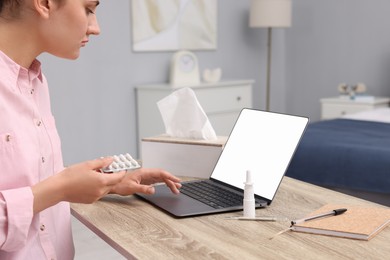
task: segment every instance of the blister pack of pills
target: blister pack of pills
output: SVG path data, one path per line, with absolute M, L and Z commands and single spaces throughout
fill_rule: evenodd
M 113 173 L 121 171 L 129 171 L 137 169 L 141 167 L 139 163 L 128 153 L 124 154 L 121 154 L 113 156 L 114 161 L 108 166 L 100 170 L 103 172 L 106 173 Z

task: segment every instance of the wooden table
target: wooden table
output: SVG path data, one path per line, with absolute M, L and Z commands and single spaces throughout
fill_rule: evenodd
M 276 233 L 288 227 L 289 222 L 264 222 L 225 220 L 224 217 L 242 213 L 236 212 L 180 219 L 176 219 L 134 196 L 123 197 L 115 195 L 110 195 L 91 205 L 75 204 L 71 205 L 73 215 L 124 256 L 129 259 L 388 259 L 390 252 L 390 227 L 386 228 L 370 241 L 363 241 L 294 232 L 290 231 L 282 234 L 270 240 Z M 285 176 L 273 203 L 267 208 L 257 210 L 257 215 L 270 216 L 281 216 L 290 219 L 297 219 L 328 203 L 352 205 L 380 206 L 373 203 L 289 178 Z

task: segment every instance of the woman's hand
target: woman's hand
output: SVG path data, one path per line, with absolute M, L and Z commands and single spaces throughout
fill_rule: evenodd
M 99 159 L 93 160 L 70 166 L 61 173 L 64 186 L 66 186 L 65 191 L 65 200 L 70 202 L 85 203 L 91 203 L 96 201 L 111 191 L 112 187 L 121 182 L 125 175 L 125 171 L 112 174 L 101 173 L 100 169 L 107 166 L 112 162 L 112 158 L 101 158 Z
M 104 174 L 100 172 L 100 169 L 107 166 L 112 162 L 113 158 L 102 158 L 73 165 L 66 168 L 61 172 L 33 186 L 32 190 L 34 197 L 34 212 L 38 212 L 56 204 L 61 201 L 65 201 L 79 203 L 93 203 L 111 191 L 114 186 L 121 182 L 125 175 L 125 171 L 113 174 Z
M 122 195 L 131 195 L 135 193 L 154 194 L 155 190 L 152 184 L 163 182 L 169 187 L 172 192 L 176 194 L 180 193 L 179 189 L 181 186 L 180 179 L 174 176 L 168 172 L 161 169 L 140 168 L 142 169 L 135 170 L 129 173 L 123 178 L 121 182 L 112 187 L 111 193 Z

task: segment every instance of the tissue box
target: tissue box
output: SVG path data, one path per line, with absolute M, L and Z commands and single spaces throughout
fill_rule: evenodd
M 168 171 L 174 175 L 181 176 L 205 178 L 209 178 L 228 138 L 220 135 L 217 140 L 199 140 L 176 138 L 163 135 L 153 137 L 143 138 L 141 144 L 141 152 L 142 166 L 146 168 L 161 168 Z

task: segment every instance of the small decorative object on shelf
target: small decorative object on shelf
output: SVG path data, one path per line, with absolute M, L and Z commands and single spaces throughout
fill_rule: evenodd
M 187 51 L 177 51 L 173 56 L 171 61 L 170 82 L 171 86 L 185 86 L 198 85 L 200 82 L 200 75 L 198 66 L 198 62 L 197 58 L 194 53 Z
M 215 83 L 220 81 L 222 75 L 222 71 L 221 68 L 217 68 L 213 69 L 205 69 L 203 72 L 203 81 L 207 83 Z
M 353 100 L 362 98 L 365 100 L 367 100 L 367 96 L 369 99 L 373 99 L 375 97 L 371 96 L 368 96 L 365 94 L 367 90 L 367 88 L 365 84 L 363 83 L 357 83 L 353 85 L 349 85 L 345 83 L 340 83 L 338 86 L 338 90 L 340 94 L 340 98 Z
M 340 83 L 338 86 L 338 90 L 341 96 L 342 95 L 348 95 L 349 91 L 348 90 L 348 84 L 344 83 Z

